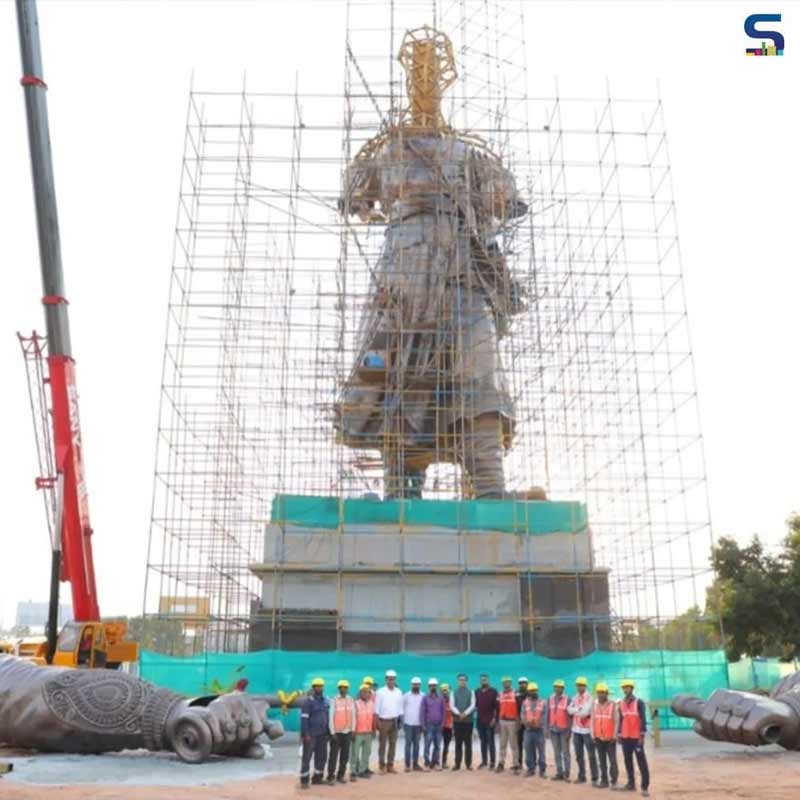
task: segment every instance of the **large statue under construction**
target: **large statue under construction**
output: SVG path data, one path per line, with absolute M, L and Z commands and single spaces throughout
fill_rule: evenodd
M 337 405 L 337 425 L 341 441 L 349 447 L 381 451 L 386 499 L 421 497 L 427 466 L 443 462 L 461 465 L 464 497 L 497 498 L 505 497 L 502 457 L 514 437 L 515 413 L 499 352 L 499 342 L 508 330 L 510 317 L 522 310 L 520 289 L 510 275 L 499 243 L 505 225 L 526 213 L 528 207 L 518 197 L 513 176 L 481 139 L 453 130 L 442 117 L 441 95 L 457 78 L 451 42 L 446 35 L 427 27 L 407 32 L 398 57 L 407 74 L 408 105 L 397 120 L 363 146 L 345 172 L 342 201 L 343 215 L 386 227 L 384 248 L 372 277 L 372 289 L 361 325 L 358 358 Z

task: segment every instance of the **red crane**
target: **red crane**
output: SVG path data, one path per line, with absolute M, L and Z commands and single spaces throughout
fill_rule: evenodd
M 25 97 L 28 137 L 34 193 L 46 329 L 46 371 L 43 364 L 45 346 L 41 336 L 20 337 L 27 364 L 41 473 L 36 486 L 45 492 L 51 530 L 52 562 L 47 662 L 73 663 L 71 652 L 77 658 L 78 650 L 89 636 L 93 644 L 87 666 L 110 666 L 138 656 L 138 650 L 132 642 L 122 642 L 126 627 L 119 623 L 101 623 L 95 578 L 87 491 L 84 473 L 83 454 L 74 361 L 71 348 L 67 303 L 63 272 L 46 99 L 47 86 L 44 81 L 35 0 L 16 0 L 22 68 L 21 83 Z M 63 631 L 57 645 L 59 580 L 70 582 L 75 625 Z

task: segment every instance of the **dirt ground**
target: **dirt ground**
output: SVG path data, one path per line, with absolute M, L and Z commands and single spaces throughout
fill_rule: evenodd
M 436 800 L 485 794 L 502 795 L 503 800 L 527 797 L 533 792 L 543 800 L 561 800 L 606 794 L 587 785 L 557 783 L 537 778 L 525 779 L 510 773 L 493 774 L 485 770 L 455 772 L 449 771 L 386 775 L 343 785 L 314 787 L 307 791 L 298 789 L 296 776 L 277 774 L 253 781 L 239 781 L 215 786 L 119 786 L 93 784 L 50 786 L 10 782 L 0 777 L 0 797 L 18 800 L 196 800 L 247 800 L 302 797 L 306 800 L 335 797 L 341 800 L 405 800 L 412 797 L 416 800 Z M 750 749 L 722 746 L 686 739 L 675 745 L 648 751 L 652 775 L 651 796 L 655 798 L 676 797 L 700 797 L 704 800 L 730 800 L 734 798 L 764 798 L 770 800 L 797 800 L 800 796 L 800 753 L 791 753 L 773 748 Z

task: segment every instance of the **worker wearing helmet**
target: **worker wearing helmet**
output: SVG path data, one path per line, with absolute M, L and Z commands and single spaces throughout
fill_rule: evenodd
M 524 676 L 520 676 L 517 681 L 517 691 L 516 695 L 518 715 L 521 711 L 522 704 L 526 698 L 527 694 L 528 679 Z M 520 724 L 517 734 L 518 758 L 517 766 L 521 771 L 524 752 L 524 728 Z
M 351 741 L 356 721 L 354 700 L 349 695 L 349 682 L 343 678 L 337 683 L 338 695 L 331 701 L 329 713 L 330 745 L 327 784 L 332 785 L 336 780 L 340 783 L 345 783 L 345 776 L 350 750 Z
M 565 682 L 561 679 L 556 679 L 553 684 L 553 693 L 548 700 L 548 728 L 553 748 L 556 773 L 551 779 L 557 781 L 569 781 L 570 767 L 570 736 L 571 726 L 568 712 L 569 698 L 565 693 Z
M 519 772 L 518 761 L 519 754 L 517 737 L 519 725 L 519 712 L 516 695 L 512 687 L 512 677 L 506 676 L 501 679 L 502 689 L 497 701 L 500 735 L 499 754 L 497 768 L 498 773 L 504 770 L 506 753 L 510 745 L 511 753 L 511 767 L 515 774 Z
M 428 692 L 424 697 L 422 701 L 420 718 L 424 737 L 424 764 L 427 769 L 441 769 L 439 761 L 443 726 L 447 709 L 445 701 L 438 691 L 438 680 L 433 677 L 428 680 Z
M 537 765 L 539 772 L 539 776 L 544 778 L 546 769 L 545 752 L 545 732 L 547 728 L 548 703 L 539 698 L 538 685 L 534 682 L 528 682 L 527 687 L 526 698 L 523 702 L 520 712 L 521 725 L 524 731 L 524 742 L 525 758 L 527 770 L 526 777 L 531 777 L 536 774 Z
M 646 730 L 646 717 L 644 701 L 634 696 L 634 681 L 625 678 L 620 685 L 625 696 L 619 703 L 619 718 L 618 737 L 622 747 L 624 760 L 627 776 L 627 782 L 624 789 L 628 791 L 636 791 L 633 761 L 635 755 L 641 777 L 641 792 L 643 796 L 649 796 L 649 786 L 650 780 L 649 769 L 644 749 L 644 741 Z
M 576 679 L 576 693 L 570 701 L 567 711 L 572 720 L 571 729 L 578 771 L 577 783 L 586 783 L 587 779 L 586 775 L 585 752 L 588 756 L 592 785 L 597 784 L 598 776 L 597 764 L 591 728 L 591 718 L 593 703 L 593 696 L 587 691 L 588 683 L 586 678 L 582 676 Z
M 591 724 L 593 740 L 599 764 L 600 778 L 598 788 L 616 788 L 618 777 L 618 769 L 616 751 L 616 732 L 618 728 L 619 718 L 618 710 L 615 703 L 609 699 L 609 689 L 607 683 L 599 682 L 595 688 L 596 697 L 593 707 Z
M 362 680 L 361 684 L 363 685 L 366 684 L 369 688 L 371 696 L 374 701 L 376 693 L 376 684 L 375 679 L 371 676 L 365 676 Z
M 414 676 L 410 684 L 410 691 L 405 693 L 403 697 L 403 722 L 405 746 L 405 772 L 422 771 L 419 761 L 420 738 L 422 729 L 421 722 L 421 709 L 423 698 L 421 691 L 421 678 Z
M 397 736 L 403 713 L 403 693 L 396 685 L 397 673 L 390 669 L 385 672 L 385 685 L 376 692 L 375 710 L 379 737 L 378 753 L 379 757 L 379 769 L 382 774 L 395 772 L 394 765 Z
M 361 685 L 358 696 L 355 701 L 356 722 L 353 751 L 351 758 L 351 767 L 350 772 L 351 780 L 372 777 L 369 765 L 372 744 L 377 728 L 375 710 L 375 702 L 371 686 L 366 680 Z
M 312 756 L 314 761 L 314 774 L 310 781 L 314 784 L 322 784 L 328 751 L 329 717 L 330 705 L 328 699 L 324 695 L 324 679 L 317 677 L 311 681 L 311 691 L 303 703 L 301 710 L 301 731 L 302 749 L 300 779 L 301 788 L 305 789 L 309 788 L 310 768 Z

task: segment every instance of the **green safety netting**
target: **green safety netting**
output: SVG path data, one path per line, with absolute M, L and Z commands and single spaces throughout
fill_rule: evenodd
M 361 498 L 347 498 L 278 494 L 273 498 L 271 518 L 274 523 L 282 522 L 301 526 L 337 529 L 341 524 L 429 526 L 465 530 L 477 530 L 537 534 L 561 532 L 572 533 L 583 531 L 587 525 L 586 506 L 579 502 L 563 501 L 468 500 L 464 501 L 430 500 L 398 500 L 380 501 Z
M 472 686 L 477 685 L 479 673 L 487 672 L 496 686 L 502 675 L 524 676 L 538 683 L 545 694 L 556 678 L 563 678 L 569 687 L 577 676 L 586 676 L 591 685 L 600 680 L 608 682 L 615 696 L 620 697 L 619 682 L 624 677 L 636 681 L 636 694 L 646 700 L 668 700 L 678 692 L 691 692 L 706 698 L 715 688 L 728 687 L 728 672 L 724 651 L 647 651 L 626 653 L 597 651 L 580 659 L 551 659 L 528 653 L 497 655 L 466 653 L 450 655 L 390 654 L 360 654 L 345 652 L 319 652 L 267 650 L 249 653 L 209 653 L 187 658 L 176 658 L 145 651 L 140 656 L 141 677 L 187 695 L 213 693 L 231 688 L 240 677 L 249 679 L 248 692 L 259 693 L 308 688 L 312 677 L 324 678 L 329 691 L 335 691 L 336 681 L 347 678 L 353 688 L 358 686 L 365 675 L 372 675 L 380 684 L 386 669 L 396 669 L 400 686 L 405 689 L 413 676 L 420 676 L 425 684 L 430 676 L 454 685 L 457 673 L 466 672 Z M 690 728 L 690 721 L 674 717 L 667 708 L 659 711 L 662 728 Z M 298 711 L 290 711 L 283 723 L 292 731 L 298 728 Z
M 769 691 L 784 677 L 797 671 L 798 667 L 797 662 L 782 662 L 775 658 L 744 658 L 739 661 L 728 665 L 730 688 L 745 691 L 750 691 L 756 689 Z

